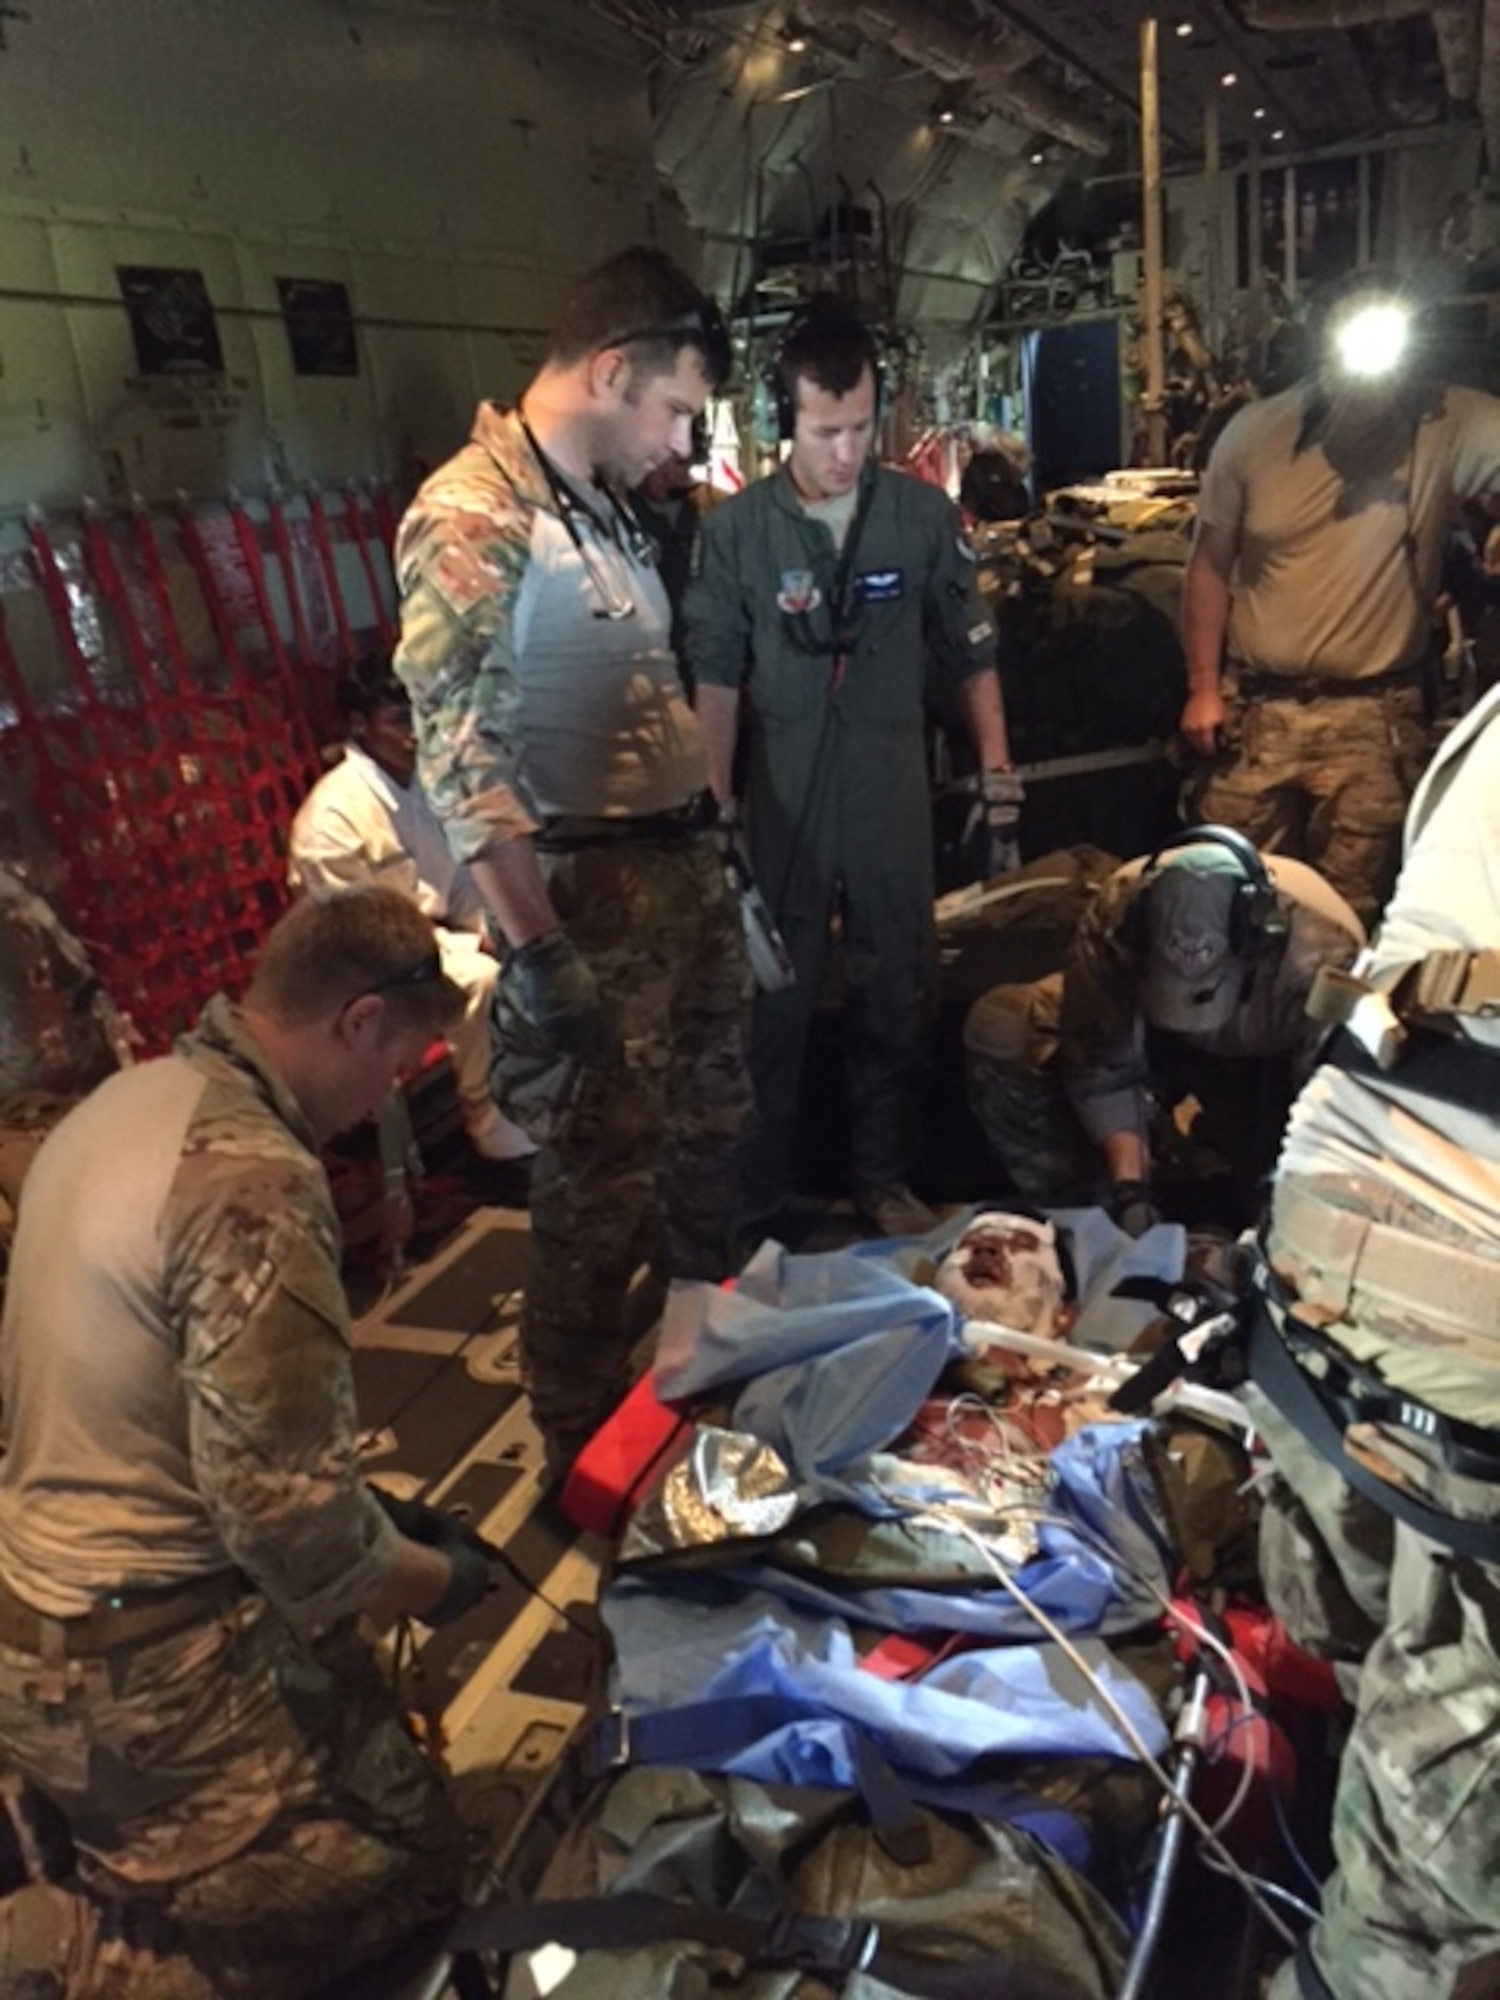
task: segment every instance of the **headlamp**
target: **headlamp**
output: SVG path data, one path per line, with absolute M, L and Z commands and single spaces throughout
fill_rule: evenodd
M 1394 299 L 1366 299 L 1354 304 L 1329 327 L 1331 357 L 1339 374 L 1351 380 L 1370 383 L 1386 379 L 1398 371 L 1409 354 L 1414 316 L 1409 307 Z

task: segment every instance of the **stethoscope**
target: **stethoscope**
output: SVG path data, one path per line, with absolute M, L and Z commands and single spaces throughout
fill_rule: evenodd
M 564 478 L 537 441 L 519 404 L 515 415 L 545 482 L 560 520 L 600 602 L 591 608 L 593 617 L 619 622 L 637 616 L 637 604 L 614 586 L 579 527 L 580 517 L 601 542 L 612 542 L 635 567 L 655 568 L 657 557 L 655 545 L 607 485 L 600 488 L 611 508 L 612 518 L 602 518 Z

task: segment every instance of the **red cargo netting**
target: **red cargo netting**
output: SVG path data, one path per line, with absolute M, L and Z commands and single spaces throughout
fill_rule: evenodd
M 130 1012 L 150 1049 L 164 1047 L 216 988 L 242 989 L 266 930 L 285 904 L 286 833 L 294 810 L 322 768 L 316 744 L 330 735 L 333 684 L 344 661 L 391 630 L 377 580 L 380 528 L 356 503 L 340 519 L 343 539 L 356 541 L 377 614 L 374 631 L 352 629 L 333 563 L 331 524 L 319 496 L 309 496 L 306 511 L 292 517 L 281 503 L 180 506 L 174 517 L 85 511 L 81 523 L 54 527 L 37 512 L 28 520 L 26 552 L 7 565 L 0 605 L 0 763 L 10 801 L 14 852 L 38 861 L 120 1005 Z

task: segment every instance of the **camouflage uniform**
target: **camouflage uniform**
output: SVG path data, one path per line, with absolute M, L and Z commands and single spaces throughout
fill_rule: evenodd
M 561 1470 L 617 1400 L 628 1362 L 627 1286 L 643 1258 L 684 1277 L 717 1278 L 729 1271 L 736 1146 L 750 1115 L 742 1042 L 749 987 L 738 917 L 721 860 L 693 807 L 707 785 L 703 749 L 670 646 L 670 606 L 639 532 L 598 492 L 561 506 L 516 417 L 483 405 L 470 444 L 426 483 L 403 522 L 396 552 L 404 625 L 394 665 L 411 694 L 423 785 L 460 860 L 490 855 L 509 839 L 532 836 L 559 922 L 595 973 L 618 1029 L 613 1055 L 587 1065 L 548 1056 L 517 1009 L 509 964 L 497 985 L 495 1094 L 539 1143 L 531 1186 L 532 1248 L 520 1326 L 523 1367 L 551 1466 Z
M 1190 793 L 1190 812 L 1196 821 L 1224 823 L 1244 833 L 1259 849 L 1305 857 L 1344 895 L 1368 925 L 1378 916 L 1395 878 L 1405 809 L 1432 749 L 1424 693 L 1414 680 L 1365 692 L 1283 692 L 1265 677 L 1253 679 L 1231 666 L 1222 683 L 1227 706 L 1224 749 L 1197 778 Z
M 1197 776 L 1190 800 L 1194 819 L 1231 824 L 1263 849 L 1299 856 L 1316 866 L 1368 924 L 1379 913 L 1395 877 L 1404 809 L 1432 747 L 1420 679 L 1440 577 L 1445 534 L 1459 501 L 1487 493 L 1500 481 L 1500 400 L 1463 388 L 1433 389 L 1424 404 L 1348 435 L 1317 424 L 1314 386 L 1305 383 L 1242 409 L 1222 432 L 1209 459 L 1198 502 L 1199 522 L 1232 535 L 1236 559 L 1226 641 L 1224 750 Z
M 8 1762 L 64 1811 L 79 1854 L 81 1889 L 35 1889 L 0 1907 L 0 1968 L 49 1956 L 78 1996 L 301 1995 L 458 1903 L 464 1839 L 433 1771 L 411 1740 L 351 1615 L 379 1588 L 397 1554 L 395 1531 L 358 1476 L 348 1316 L 338 1276 L 336 1221 L 311 1129 L 232 1008 L 219 999 L 172 1056 L 114 1077 L 71 1113 L 44 1146 L 29 1180 L 6 1309 L 2 1372 L 7 1452 L 0 1462 L 0 1745 Z
M 1277 1466 L 1262 1530 L 1262 1568 L 1269 1598 L 1296 1637 L 1337 1661 L 1357 1704 L 1333 1804 L 1335 1869 L 1300 1967 L 1286 1966 L 1271 1989 L 1276 2000 L 1323 1994 L 1346 2000 L 1473 2000 L 1500 1991 L 1500 1561 L 1450 1550 L 1351 1485 L 1256 1388 L 1245 1392 Z M 1302 1319 L 1320 1328 L 1330 1350 L 1389 1386 L 1383 1410 L 1344 1429 L 1345 1450 L 1367 1470 L 1447 1516 L 1500 1529 L 1500 1356 L 1495 1301 L 1500 1292 L 1500 1124 L 1487 1074 L 1500 1067 L 1500 1028 L 1483 1014 L 1457 1011 L 1447 1023 L 1469 1067 L 1457 1093 L 1432 1095 L 1414 1052 L 1386 1072 L 1324 1064 L 1293 1107 L 1274 1194 L 1267 1254 Z M 1495 949 L 1500 940 L 1494 861 L 1500 837 L 1500 702 L 1495 694 L 1450 736 L 1413 801 L 1403 870 L 1365 973 L 1380 987 L 1436 954 Z M 1450 1460 L 1427 1417 L 1392 1418 L 1398 1397 L 1489 1435 L 1491 1472 Z
M 1249 1160 L 1243 1177 L 1253 1186 L 1270 1166 L 1298 1069 L 1305 1070 L 1318 1032 L 1304 1011 L 1318 965 L 1349 966 L 1364 938 L 1356 915 L 1313 872 L 1297 862 L 1265 857 L 1290 934 L 1276 961 L 1257 969 L 1243 1001 L 1225 1023 L 1201 1034 L 1154 1028 L 1141 998 L 1146 957 L 1121 938 L 1139 891 L 1143 862 L 1129 862 L 1101 885 L 1076 932 L 1063 970 L 1028 984 L 996 987 L 973 1004 L 963 1030 L 970 1100 L 981 1127 L 1020 1195 L 1044 1208 L 1102 1200 L 1109 1185 L 1100 1143 L 1108 1133 L 1130 1130 L 1143 1134 L 1160 1179 L 1171 1178 L 1174 1162 L 1196 1174 Z M 1167 1113 L 1190 1090 L 1202 1104 L 1189 1151 Z M 1231 1128 L 1220 1147 L 1233 1157 L 1209 1162 L 1200 1147 L 1216 1128 Z
M 62 924 L 51 906 L 10 869 L 0 865 L 0 1193 L 13 1207 L 38 1145 L 73 1100 L 109 1074 L 128 1038 L 128 1031 L 103 990 L 83 946 Z

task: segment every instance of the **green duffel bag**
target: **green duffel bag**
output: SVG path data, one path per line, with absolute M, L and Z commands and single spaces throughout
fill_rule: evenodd
M 1043 1842 L 1018 1827 L 912 1805 L 898 1832 L 874 1826 L 864 1800 L 850 1792 L 784 1788 L 679 1770 L 637 1767 L 595 1793 L 548 1864 L 537 1898 L 524 1909 L 476 1912 L 460 1929 L 474 1928 L 473 1944 L 512 1950 L 505 2000 L 675 2000 L 733 1996 L 738 2000 L 1041 2000 L 1108 2000 L 1118 1987 L 1129 1949 L 1124 1927 L 1099 1894 Z M 568 1965 L 547 1944 L 575 1955 Z

